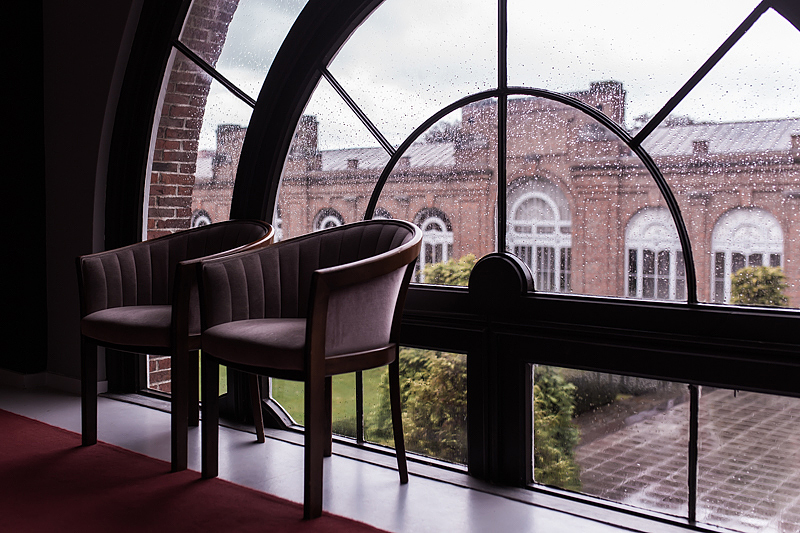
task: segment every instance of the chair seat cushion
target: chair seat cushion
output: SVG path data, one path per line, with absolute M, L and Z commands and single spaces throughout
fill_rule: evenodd
M 81 333 L 88 337 L 104 342 L 130 346 L 170 347 L 171 341 L 170 331 L 172 316 L 172 307 L 168 305 L 143 305 L 116 307 L 97 311 L 88 315 L 81 320 Z
M 218 325 L 205 330 L 202 337 L 202 349 L 207 353 L 217 358 L 232 362 L 251 366 L 284 370 L 303 370 L 306 327 L 306 318 L 267 318 L 235 321 Z

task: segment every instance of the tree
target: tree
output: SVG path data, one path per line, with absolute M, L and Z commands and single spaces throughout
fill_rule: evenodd
M 780 267 L 755 266 L 743 268 L 731 275 L 731 303 L 738 305 L 752 305 L 767 306 L 788 307 L 789 303 L 784 293 L 787 287 L 785 275 Z
M 572 421 L 574 406 L 575 385 L 567 382 L 555 369 L 545 366 L 536 366 L 534 373 L 533 399 L 534 419 L 534 480 L 539 483 L 577 491 L 581 488 L 579 467 L 575 460 L 574 449 L 579 443 L 580 431 Z
M 468 254 L 457 260 L 453 259 L 443 262 L 426 265 L 423 270 L 424 281 L 431 284 L 467 286 L 469 281 L 469 277 L 472 269 L 477 261 L 475 254 Z

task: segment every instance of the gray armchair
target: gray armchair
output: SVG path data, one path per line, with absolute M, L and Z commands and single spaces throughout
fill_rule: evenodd
M 214 254 L 218 256 L 234 251 L 262 248 L 272 242 L 274 231 L 270 225 L 261 221 L 237 220 L 204 226 L 113 250 L 79 257 L 77 263 L 81 307 L 82 415 L 82 444 L 88 446 L 97 442 L 97 345 L 128 352 L 171 356 L 171 458 L 173 471 L 185 470 L 187 466 L 188 423 L 198 426 L 198 379 L 197 356 L 189 357 L 200 348 L 200 322 L 195 263 L 201 258 Z
M 322 489 L 323 457 L 331 455 L 331 376 L 388 365 L 394 438 L 401 483 L 408 481 L 401 417 L 398 352 L 397 344 L 402 310 L 414 263 L 420 252 L 421 231 L 411 223 L 393 220 L 373 220 L 341 226 L 280 242 L 264 249 L 240 253 L 225 258 L 201 261 L 199 274 L 202 326 L 202 477 L 209 478 L 218 475 L 218 402 L 214 393 L 220 364 L 255 374 L 300 381 L 305 383 L 305 439 L 304 514 L 306 518 L 318 517 L 322 511 Z

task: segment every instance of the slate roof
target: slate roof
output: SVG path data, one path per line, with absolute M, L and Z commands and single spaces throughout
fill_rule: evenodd
M 707 141 L 709 154 L 786 152 L 791 150 L 791 135 L 800 135 L 800 118 L 744 122 L 710 123 L 657 127 L 643 145 L 653 157 L 676 156 L 689 156 L 693 154 L 693 142 L 698 141 Z M 348 169 L 348 160 L 357 159 L 359 169 L 382 169 L 389 160 L 388 154 L 381 147 L 329 150 L 321 151 L 323 171 L 339 171 Z M 410 147 L 406 155 L 410 157 L 410 168 L 454 166 L 454 143 L 417 143 Z
M 692 155 L 694 141 L 708 141 L 708 154 L 743 153 L 765 153 L 791 150 L 791 135 L 800 135 L 800 118 L 746 122 L 708 123 L 656 128 L 643 145 L 652 157 Z

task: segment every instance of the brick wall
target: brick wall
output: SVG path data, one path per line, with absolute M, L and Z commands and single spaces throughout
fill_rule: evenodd
M 169 74 L 156 135 L 150 178 L 150 187 L 147 214 L 147 240 L 190 227 L 192 198 L 195 178 L 199 138 L 212 78 L 177 51 Z M 212 66 L 216 65 L 227 35 L 228 26 L 238 5 L 238 0 L 195 0 L 186 19 L 181 41 Z M 171 391 L 169 358 L 150 356 L 148 363 L 150 388 L 166 392 Z

